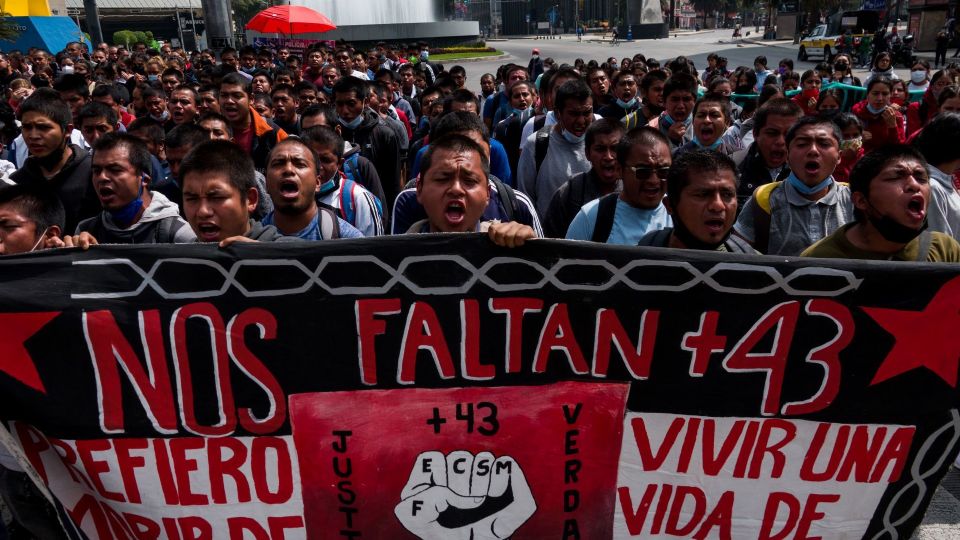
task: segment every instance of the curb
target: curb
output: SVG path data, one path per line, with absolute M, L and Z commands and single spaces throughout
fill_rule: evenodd
M 472 57 L 449 60 L 439 60 L 440 63 L 454 65 L 461 63 L 468 63 L 492 60 L 510 59 L 514 58 L 511 54 L 504 52 L 501 53 L 503 54 L 492 56 Z

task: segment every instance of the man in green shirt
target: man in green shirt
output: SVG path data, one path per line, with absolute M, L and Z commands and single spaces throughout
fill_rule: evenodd
M 927 208 L 930 201 L 930 182 L 925 160 L 917 150 L 907 145 L 895 145 L 877 149 L 863 157 L 854 167 L 850 176 L 850 187 L 854 208 L 855 221 L 844 226 L 805 250 L 800 256 L 808 257 L 939 262 L 960 262 L 960 244 L 945 233 L 927 231 Z

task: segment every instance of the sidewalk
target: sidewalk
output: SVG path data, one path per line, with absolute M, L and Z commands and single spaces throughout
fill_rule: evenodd
M 741 42 L 750 44 L 789 49 L 795 51 L 799 50 L 799 45 L 788 39 L 784 40 L 765 40 L 761 38 L 745 37 L 747 38 L 741 38 Z M 914 55 L 919 59 L 923 59 L 928 61 L 933 64 L 935 57 L 934 51 L 914 51 Z M 731 39 L 730 43 L 736 41 Z

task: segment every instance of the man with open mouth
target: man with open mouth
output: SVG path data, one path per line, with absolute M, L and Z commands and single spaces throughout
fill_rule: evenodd
M 873 151 L 860 160 L 852 169 L 850 187 L 855 208 L 855 221 L 842 227 L 828 237 L 818 242 L 803 252 L 802 256 L 815 257 L 932 262 L 960 262 L 960 244 L 949 235 L 928 229 L 927 210 L 931 193 L 930 181 L 925 160 L 918 150 L 906 145 L 892 145 Z
M 673 220 L 673 226 L 649 233 L 640 239 L 639 246 L 650 246 L 756 254 L 755 250 L 742 238 L 731 234 L 737 213 L 737 187 L 736 164 L 727 155 L 707 150 L 696 150 L 683 154 L 674 161 L 667 178 L 667 196 L 664 203 Z
M 765 184 L 755 191 L 740 215 L 735 226 L 735 232 L 763 254 L 795 256 L 814 243 L 831 234 L 845 224 L 853 220 L 853 208 L 849 187 L 835 181 L 832 175 L 840 159 L 839 145 L 842 137 L 838 126 L 828 119 L 808 116 L 802 118 L 790 128 L 786 135 L 787 159 L 791 172 L 785 181 Z
M 490 199 L 491 189 L 487 179 L 489 174 L 489 160 L 484 149 L 472 139 L 460 134 L 450 134 L 431 142 L 431 146 L 423 157 L 421 173 L 416 182 L 417 200 L 427 212 L 427 218 L 416 222 L 408 229 L 408 233 L 486 232 L 497 245 L 512 247 L 523 245 L 526 240 L 537 238 L 533 227 L 516 222 L 482 221 L 481 217 Z
M 786 134 L 790 128 L 800 117 L 802 112 L 799 106 L 788 98 L 771 98 L 755 112 L 753 129 L 754 141 L 746 148 L 731 155 L 739 168 L 740 181 L 738 187 L 738 208 L 743 209 L 755 190 L 760 186 L 772 182 L 785 180 L 790 172 L 787 160 Z
M 741 148 L 737 137 L 725 137 L 726 130 L 732 124 L 731 111 L 729 101 L 720 94 L 708 93 L 695 104 L 693 110 L 693 130 L 694 134 L 692 140 L 683 145 L 674 152 L 674 158 L 691 151 L 704 150 L 716 151 L 725 155 L 730 155 Z
M 180 166 L 185 216 L 196 235 L 198 242 L 217 243 L 222 247 L 241 241 L 281 241 L 300 240 L 292 236 L 285 236 L 272 225 L 264 225 L 252 219 L 251 215 L 257 207 L 259 193 L 256 186 L 254 165 L 249 155 L 232 142 L 221 140 L 209 140 L 195 147 L 183 160 Z

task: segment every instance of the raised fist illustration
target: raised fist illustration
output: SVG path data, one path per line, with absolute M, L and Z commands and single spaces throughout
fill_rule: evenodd
M 509 538 L 536 510 L 536 503 L 522 471 L 517 462 L 509 456 L 495 458 L 490 452 L 481 452 L 475 455 L 467 451 L 454 451 L 447 455 L 437 451 L 427 451 L 418 456 L 401 495 L 401 500 L 395 509 L 395 514 L 405 528 L 423 540 L 459 539 L 468 540 L 498 540 Z

